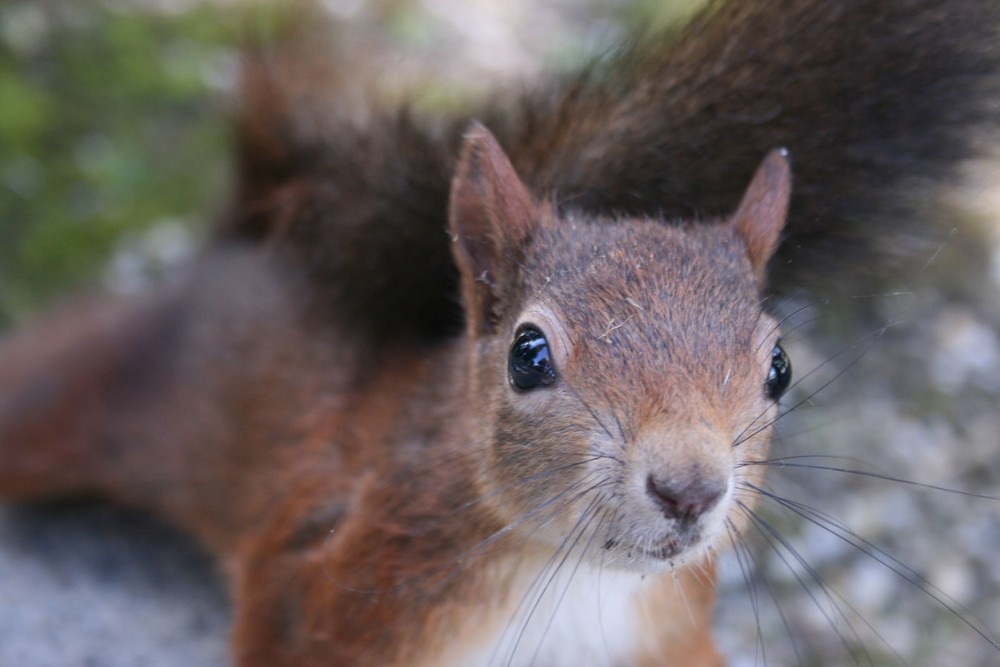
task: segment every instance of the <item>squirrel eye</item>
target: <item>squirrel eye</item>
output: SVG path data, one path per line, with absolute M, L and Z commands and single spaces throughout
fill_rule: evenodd
M 531 326 L 527 326 L 518 332 L 510 349 L 508 363 L 509 378 L 512 385 L 522 391 L 532 389 L 541 385 L 551 384 L 556 378 L 556 373 L 553 366 L 547 340 L 542 332 Z
M 792 377 L 792 368 L 790 360 L 787 354 L 779 344 L 776 344 L 772 351 L 772 355 L 771 364 L 765 386 L 766 393 L 769 398 L 776 401 L 783 395 L 788 388 Z

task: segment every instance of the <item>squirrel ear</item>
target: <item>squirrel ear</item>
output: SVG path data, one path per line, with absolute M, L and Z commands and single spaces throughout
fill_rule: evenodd
M 461 274 L 463 298 L 470 327 L 478 333 L 489 333 L 497 321 L 495 308 L 513 273 L 514 262 L 510 254 L 517 251 L 534 229 L 538 214 L 536 203 L 526 187 L 519 178 L 505 153 L 491 133 L 479 123 L 474 123 L 466 135 L 451 188 L 449 204 L 449 228 L 453 243 L 453 252 Z
M 748 254 L 759 280 L 764 281 L 767 263 L 779 245 L 779 236 L 785 225 L 791 191 L 791 173 L 786 149 L 775 149 L 768 154 L 758 168 L 736 212 L 729 221 L 746 245 Z

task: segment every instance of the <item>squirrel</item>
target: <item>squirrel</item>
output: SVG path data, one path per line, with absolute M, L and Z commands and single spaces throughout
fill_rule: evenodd
M 201 259 L 182 280 L 136 299 L 89 302 L 41 318 L 0 347 L 0 495 L 11 500 L 89 493 L 159 513 L 190 531 L 217 555 L 231 578 L 236 618 L 232 645 L 238 665 L 717 665 L 723 662 L 711 638 L 714 556 L 742 526 L 740 507 L 752 502 L 767 444 L 793 368 L 762 297 L 793 286 L 848 281 L 851 272 L 927 238 L 934 212 L 916 207 L 905 185 L 945 179 L 959 161 L 976 154 L 975 132 L 994 126 L 1000 59 L 994 40 L 1000 12 L 973 1 L 754 0 L 714 5 L 664 42 L 637 42 L 614 59 L 515 102 L 490 102 L 455 118 L 426 121 L 410 113 L 377 112 L 361 127 L 331 117 L 284 77 L 294 64 L 248 57 L 240 129 L 241 179 L 231 212 Z

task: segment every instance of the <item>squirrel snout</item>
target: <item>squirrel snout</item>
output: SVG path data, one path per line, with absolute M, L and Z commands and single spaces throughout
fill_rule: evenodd
M 679 485 L 658 480 L 651 474 L 647 477 L 646 486 L 647 492 L 668 519 L 675 519 L 685 522 L 692 522 L 716 505 L 725 492 L 727 487 L 725 480 L 699 480 Z

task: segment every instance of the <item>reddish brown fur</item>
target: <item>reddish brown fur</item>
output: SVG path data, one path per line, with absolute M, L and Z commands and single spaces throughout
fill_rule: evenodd
M 623 569 L 657 570 L 676 557 L 679 576 L 653 575 L 635 603 L 649 641 L 635 642 L 635 664 L 712 665 L 719 663 L 707 629 L 713 595 L 711 575 L 681 561 L 705 558 L 705 524 L 685 526 L 656 516 L 640 483 L 654 473 L 679 487 L 764 456 L 767 428 L 733 450 L 734 435 L 774 415 L 761 390 L 776 330 L 759 305 L 760 279 L 783 223 L 787 183 L 761 172 L 734 223 L 667 224 L 650 213 L 731 206 L 763 151 L 785 143 L 805 162 L 798 231 L 804 239 L 825 234 L 858 211 L 883 212 L 885 184 L 913 173 L 932 176 L 967 152 L 952 134 L 983 118 L 986 65 L 996 64 L 995 14 L 968 0 L 956 0 L 944 26 L 937 2 L 737 2 L 682 35 L 660 59 L 631 55 L 620 64 L 624 82 L 585 76 L 495 122 L 530 188 L 522 184 L 496 142 L 481 134 L 469 143 L 456 170 L 457 133 L 426 131 L 408 117 L 376 120 L 369 135 L 318 122 L 319 136 L 299 136 L 285 125 L 288 105 L 246 128 L 247 169 L 233 218 L 188 280 L 142 302 L 69 312 L 26 329 L 0 350 L 0 494 L 24 498 L 88 492 L 158 511 L 191 530 L 217 553 L 234 577 L 237 661 L 246 666 L 435 664 L 495 634 L 520 592 L 507 591 L 595 507 L 602 518 L 582 530 L 597 547 L 587 556 Z M 559 383 L 522 396 L 509 388 L 504 363 L 518 324 L 529 316 L 551 336 Z M 608 481 L 623 503 L 618 511 L 603 492 L 575 498 L 571 491 L 591 478 Z M 691 605 L 696 631 L 660 622 L 676 616 L 682 598 Z M 451 230 L 456 259 L 443 232 L 449 178 L 455 173 Z M 456 334 L 458 282 L 469 327 L 464 337 Z M 485 247 L 470 250 L 470 230 L 489 229 Z M 562 491 L 568 496 L 537 517 L 530 512 Z M 864 243 L 850 237 L 835 244 L 835 256 Z M 884 110 L 872 126 L 870 109 Z M 257 99 L 273 98 L 266 84 Z
M 480 267 L 466 272 L 469 320 L 495 315 L 495 327 L 472 326 L 467 337 L 441 343 L 386 346 L 352 334 L 350 326 L 315 320 L 296 296 L 300 280 L 278 255 L 256 248 L 209 256 L 186 284 L 167 290 L 157 301 L 115 311 L 94 310 L 70 337 L 30 329 L 6 347 L 0 365 L 6 374 L 2 491 L 10 496 L 91 490 L 164 513 L 199 536 L 218 553 L 234 577 L 237 620 L 234 641 L 241 666 L 439 664 L 442 655 L 469 650 L 501 629 L 520 598 L 515 587 L 577 523 L 586 503 L 610 500 L 572 493 L 585 475 L 604 475 L 612 482 L 651 465 L 679 476 L 698 476 L 716 459 L 730 471 L 732 436 L 768 405 L 761 390 L 768 359 L 760 356 L 758 294 L 741 227 L 722 223 L 686 228 L 642 220 L 592 221 L 578 214 L 557 221 L 548 207 L 535 207 L 493 139 L 483 129 L 470 139 L 454 188 L 465 199 L 452 208 L 457 253 L 489 263 L 492 315 L 481 310 Z M 633 660 L 654 664 L 716 664 L 707 629 L 713 595 L 711 578 L 681 572 L 681 593 L 671 574 L 637 598 L 644 618 L 674 616 L 684 599 L 704 625 L 684 643 L 668 623 L 634 646 Z M 511 334 L 523 310 L 534 303 L 550 304 L 568 341 L 559 383 L 535 396 L 512 395 L 504 369 Z M 638 512 L 597 523 L 598 540 L 625 539 L 624 546 L 605 546 L 628 569 L 646 570 L 649 557 L 633 554 L 627 533 L 648 520 L 641 495 Z M 14 414 L 49 372 L 60 373 L 67 387 L 45 406 L 44 415 L 67 415 L 43 429 L 30 413 Z M 484 254 L 461 254 L 474 239 L 462 215 L 489 231 Z M 696 531 L 677 534 L 677 555 L 683 558 L 702 538 Z M 625 467 L 612 471 L 601 461 L 569 466 L 604 450 Z M 621 440 L 597 429 L 602 414 L 624 429 Z M 760 456 L 764 433 L 739 452 L 743 458 Z M 719 432 L 711 448 L 683 435 Z M 724 367 L 733 371 L 725 386 L 708 380 Z M 567 497 L 541 513 L 536 509 L 562 491 Z

